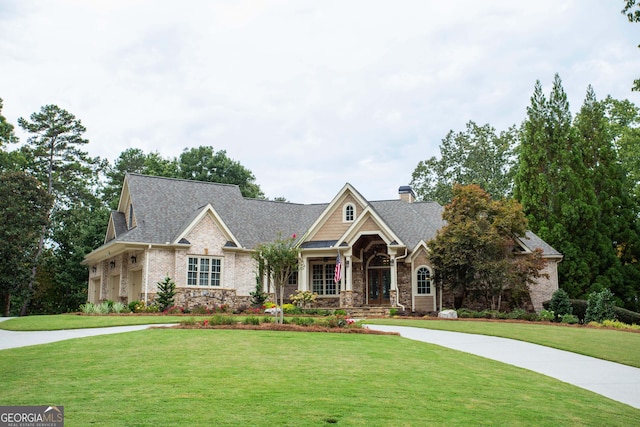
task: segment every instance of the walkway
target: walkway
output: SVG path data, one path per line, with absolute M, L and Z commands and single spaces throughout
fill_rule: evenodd
M 633 367 L 525 342 L 497 337 L 399 326 L 367 325 L 369 329 L 399 333 L 402 337 L 434 344 L 491 359 L 530 370 L 588 390 L 640 409 L 640 369 Z
M 69 339 L 126 332 L 141 330 L 153 327 L 174 326 L 166 324 L 159 324 L 155 325 L 141 325 L 110 327 L 63 330 L 53 331 L 37 331 L 19 332 L 0 329 L 0 350 L 50 343 Z M 9 319 L 5 317 L 0 317 L 0 322 Z

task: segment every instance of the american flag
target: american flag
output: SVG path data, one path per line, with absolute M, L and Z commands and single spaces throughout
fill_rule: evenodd
M 341 281 L 341 260 L 339 252 L 338 255 L 336 259 L 336 264 L 334 274 L 334 282 L 337 283 Z

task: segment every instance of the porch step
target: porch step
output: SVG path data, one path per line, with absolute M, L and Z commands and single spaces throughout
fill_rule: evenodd
M 346 307 L 341 308 L 344 309 L 350 317 L 355 318 L 383 317 L 389 316 L 390 311 L 392 307 L 388 306 L 383 306 L 381 307 Z

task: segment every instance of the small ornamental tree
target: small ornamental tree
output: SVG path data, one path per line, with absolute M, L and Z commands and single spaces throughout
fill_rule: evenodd
M 157 283 L 158 288 L 157 299 L 157 303 L 161 312 L 170 307 L 174 305 L 175 289 L 176 286 L 174 281 L 168 276 L 161 282 Z
M 257 246 L 253 255 L 258 264 L 258 270 L 261 277 L 264 272 L 274 285 L 274 294 L 276 306 L 275 314 L 277 323 L 283 323 L 283 313 L 282 308 L 284 296 L 284 289 L 289 277 L 291 273 L 298 270 L 300 265 L 298 261 L 300 250 L 296 243 L 296 236 L 295 234 L 290 238 L 284 239 L 280 238 L 270 243 L 261 244 Z

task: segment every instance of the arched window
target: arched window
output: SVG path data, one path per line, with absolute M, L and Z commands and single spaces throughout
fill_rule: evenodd
M 432 294 L 431 280 L 432 282 L 432 276 L 431 272 L 429 268 L 425 266 L 420 266 L 416 272 L 417 294 L 421 295 Z
M 344 222 L 353 222 L 355 218 L 355 206 L 350 203 L 345 205 L 344 210 L 344 214 L 343 218 Z

